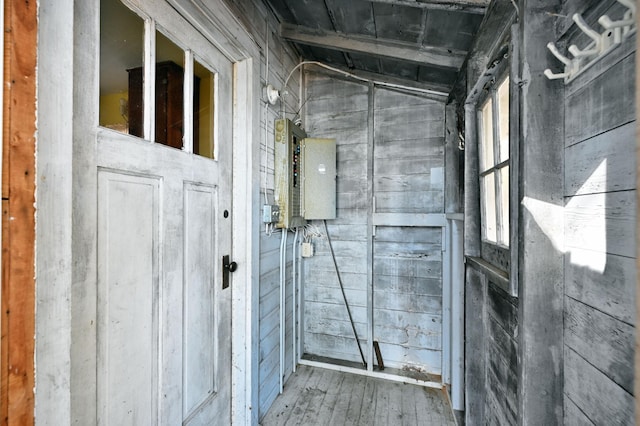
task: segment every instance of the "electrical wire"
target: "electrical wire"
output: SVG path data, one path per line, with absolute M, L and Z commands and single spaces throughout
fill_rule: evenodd
M 286 264 L 286 250 L 287 230 L 283 228 L 280 249 L 280 302 L 279 306 L 280 322 L 279 358 L 280 356 L 279 365 L 279 391 L 282 395 L 284 384 L 284 368 L 285 350 L 284 346 L 285 340 L 285 315 L 284 306 L 285 299 L 284 294 L 285 294 Z
M 265 128 L 264 135 L 264 146 L 265 150 L 264 161 L 264 192 L 265 204 L 270 204 L 268 199 L 267 188 L 267 182 L 268 176 L 267 172 L 268 168 L 268 148 L 269 144 L 268 137 L 268 114 L 269 104 L 267 100 L 265 100 L 264 105 L 264 124 Z M 269 28 L 268 23 L 266 18 L 265 20 L 266 28 L 266 32 L 265 36 L 266 40 L 266 50 L 265 54 L 266 58 L 265 85 L 268 83 L 269 71 Z M 267 232 L 268 236 L 272 233 Z
M 353 332 L 362 360 L 363 364 L 366 369 L 367 365 L 364 354 L 362 350 L 351 312 L 346 296 L 343 283 L 341 277 L 338 267 L 335 255 L 327 227 L 326 220 L 323 220 L 326 235 L 332 258 L 337 276 L 342 294 L 350 322 Z
M 292 69 L 285 80 L 281 94 L 282 95 L 288 94 L 286 89 L 289 81 L 295 71 L 302 66 L 309 64 L 316 65 L 357 80 L 381 86 L 406 90 L 422 93 L 440 96 L 448 96 L 448 93 L 433 90 L 417 88 L 403 85 L 364 78 L 338 68 L 330 66 L 318 61 L 302 61 Z M 284 101 L 282 100 L 283 105 L 284 110 Z
M 292 256 L 293 260 L 292 271 L 292 352 L 293 372 L 296 372 L 297 363 L 296 348 L 296 285 L 297 275 L 296 264 L 297 260 L 296 255 L 297 244 L 299 235 L 299 228 L 296 226 L 292 249 L 293 253 Z

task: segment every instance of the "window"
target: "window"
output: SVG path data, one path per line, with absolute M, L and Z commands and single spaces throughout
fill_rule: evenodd
M 479 135 L 481 204 L 482 212 L 482 240 L 505 247 L 509 247 L 509 104 L 509 78 L 506 77 L 490 90 L 487 98 L 479 109 Z
M 193 51 L 182 49 L 152 18 L 145 18 L 129 9 L 118 0 L 101 0 L 100 81 L 100 110 L 99 125 L 123 133 L 147 139 L 168 146 L 210 158 L 215 157 L 215 101 L 217 77 L 202 61 L 196 60 Z M 149 58 L 155 61 L 155 70 L 149 70 Z

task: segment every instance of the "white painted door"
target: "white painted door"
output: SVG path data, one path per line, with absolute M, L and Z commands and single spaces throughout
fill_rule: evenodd
M 223 289 L 222 255 L 231 254 L 231 189 L 232 99 L 233 81 L 232 64 L 210 44 L 195 36 L 191 44 L 201 49 L 197 54 L 216 72 L 215 107 L 215 159 L 206 158 L 191 153 L 106 129 L 99 129 L 96 148 L 98 184 L 97 201 L 98 242 L 97 335 L 97 424 L 108 425 L 203 424 L 230 424 L 231 388 L 231 288 Z

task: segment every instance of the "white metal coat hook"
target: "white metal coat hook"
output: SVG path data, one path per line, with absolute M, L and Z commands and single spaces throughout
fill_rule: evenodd
M 581 50 L 575 45 L 571 45 L 568 50 L 576 58 L 599 55 L 603 49 L 604 39 L 602 35 L 588 26 L 580 14 L 576 13 L 571 17 L 576 24 L 592 41 L 585 50 Z
M 549 69 L 545 69 L 544 73 L 547 78 L 551 80 L 558 79 L 566 79 L 570 77 L 571 73 L 571 69 L 573 65 L 572 61 L 568 58 L 560 53 L 554 43 L 550 42 L 547 45 L 547 47 L 555 57 L 565 65 L 564 72 L 565 73 L 555 74 Z
M 544 71 L 545 76 L 550 80 L 563 79 L 567 84 L 616 47 L 622 43 L 624 39 L 636 30 L 635 16 L 636 12 L 635 0 L 616 0 L 628 9 L 622 19 L 614 22 L 606 15 L 599 17 L 598 22 L 604 29 L 603 33 L 598 33 L 587 24 L 581 15 L 577 13 L 571 17 L 578 27 L 591 41 L 585 48 L 581 49 L 575 45 L 571 45 L 568 49 L 568 53 L 572 55 L 572 58 L 567 57 L 558 50 L 554 43 L 550 43 L 546 46 L 556 58 L 564 64 L 564 73 L 553 73 L 549 68 Z
M 631 34 L 635 22 L 636 8 L 635 0 L 616 0 L 621 4 L 627 8 L 627 10 L 624 14 L 622 19 L 618 21 L 613 21 L 606 15 L 601 16 L 598 21 L 606 30 L 613 30 L 617 39 L 621 38 L 623 36 L 627 36 Z

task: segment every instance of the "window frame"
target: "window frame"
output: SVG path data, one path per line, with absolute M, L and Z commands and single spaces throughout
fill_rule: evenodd
M 183 77 L 182 88 L 183 98 L 182 113 L 183 129 L 182 146 L 179 150 L 183 152 L 211 160 L 216 162 L 218 155 L 218 91 L 219 73 L 208 54 L 202 51 L 198 52 L 189 47 L 187 43 L 170 30 L 169 25 L 164 25 L 149 13 L 145 12 L 139 5 L 132 4 L 129 0 L 117 0 L 121 5 L 140 18 L 143 24 L 142 45 L 142 72 L 143 76 L 142 93 L 142 136 L 136 136 L 129 133 L 118 132 L 128 137 L 139 138 L 157 145 L 168 146 L 158 141 L 155 133 L 156 127 L 156 72 L 158 51 L 157 35 L 160 34 L 182 51 L 183 55 Z M 213 105 L 210 119 L 212 124 L 211 135 L 211 144 L 213 148 L 210 156 L 194 153 L 194 139 L 196 131 L 194 124 L 195 113 L 193 109 L 195 90 L 195 62 L 211 73 L 211 80 L 213 95 L 210 101 Z M 109 129 L 99 123 L 100 128 Z M 100 37 L 103 37 L 101 28 Z
M 476 108 L 478 132 L 478 173 L 480 204 L 480 223 L 481 243 L 492 245 L 505 250 L 510 250 L 511 240 L 510 210 L 504 211 L 504 198 L 506 194 L 506 205 L 510 205 L 511 150 L 509 146 L 511 138 L 511 108 L 507 108 L 506 115 L 508 120 L 506 124 L 508 137 L 506 144 L 509 152 L 505 160 L 501 150 L 504 146 L 501 136 L 500 120 L 504 115 L 500 108 L 499 91 L 507 83 L 507 100 L 510 105 L 511 82 L 508 69 L 498 74 L 500 78 L 493 78 L 488 86 L 486 95 L 479 100 Z M 485 183 L 493 176 L 493 208 L 494 230 L 490 232 L 488 225 L 489 218 L 487 194 Z M 485 152 L 486 148 L 485 139 L 485 109 L 490 104 L 491 119 L 491 152 L 488 159 Z M 506 193 L 503 193 L 505 185 L 503 172 L 507 168 Z M 490 238 L 490 234 L 495 234 L 495 239 Z M 486 160 L 491 160 L 489 165 L 485 164 Z

